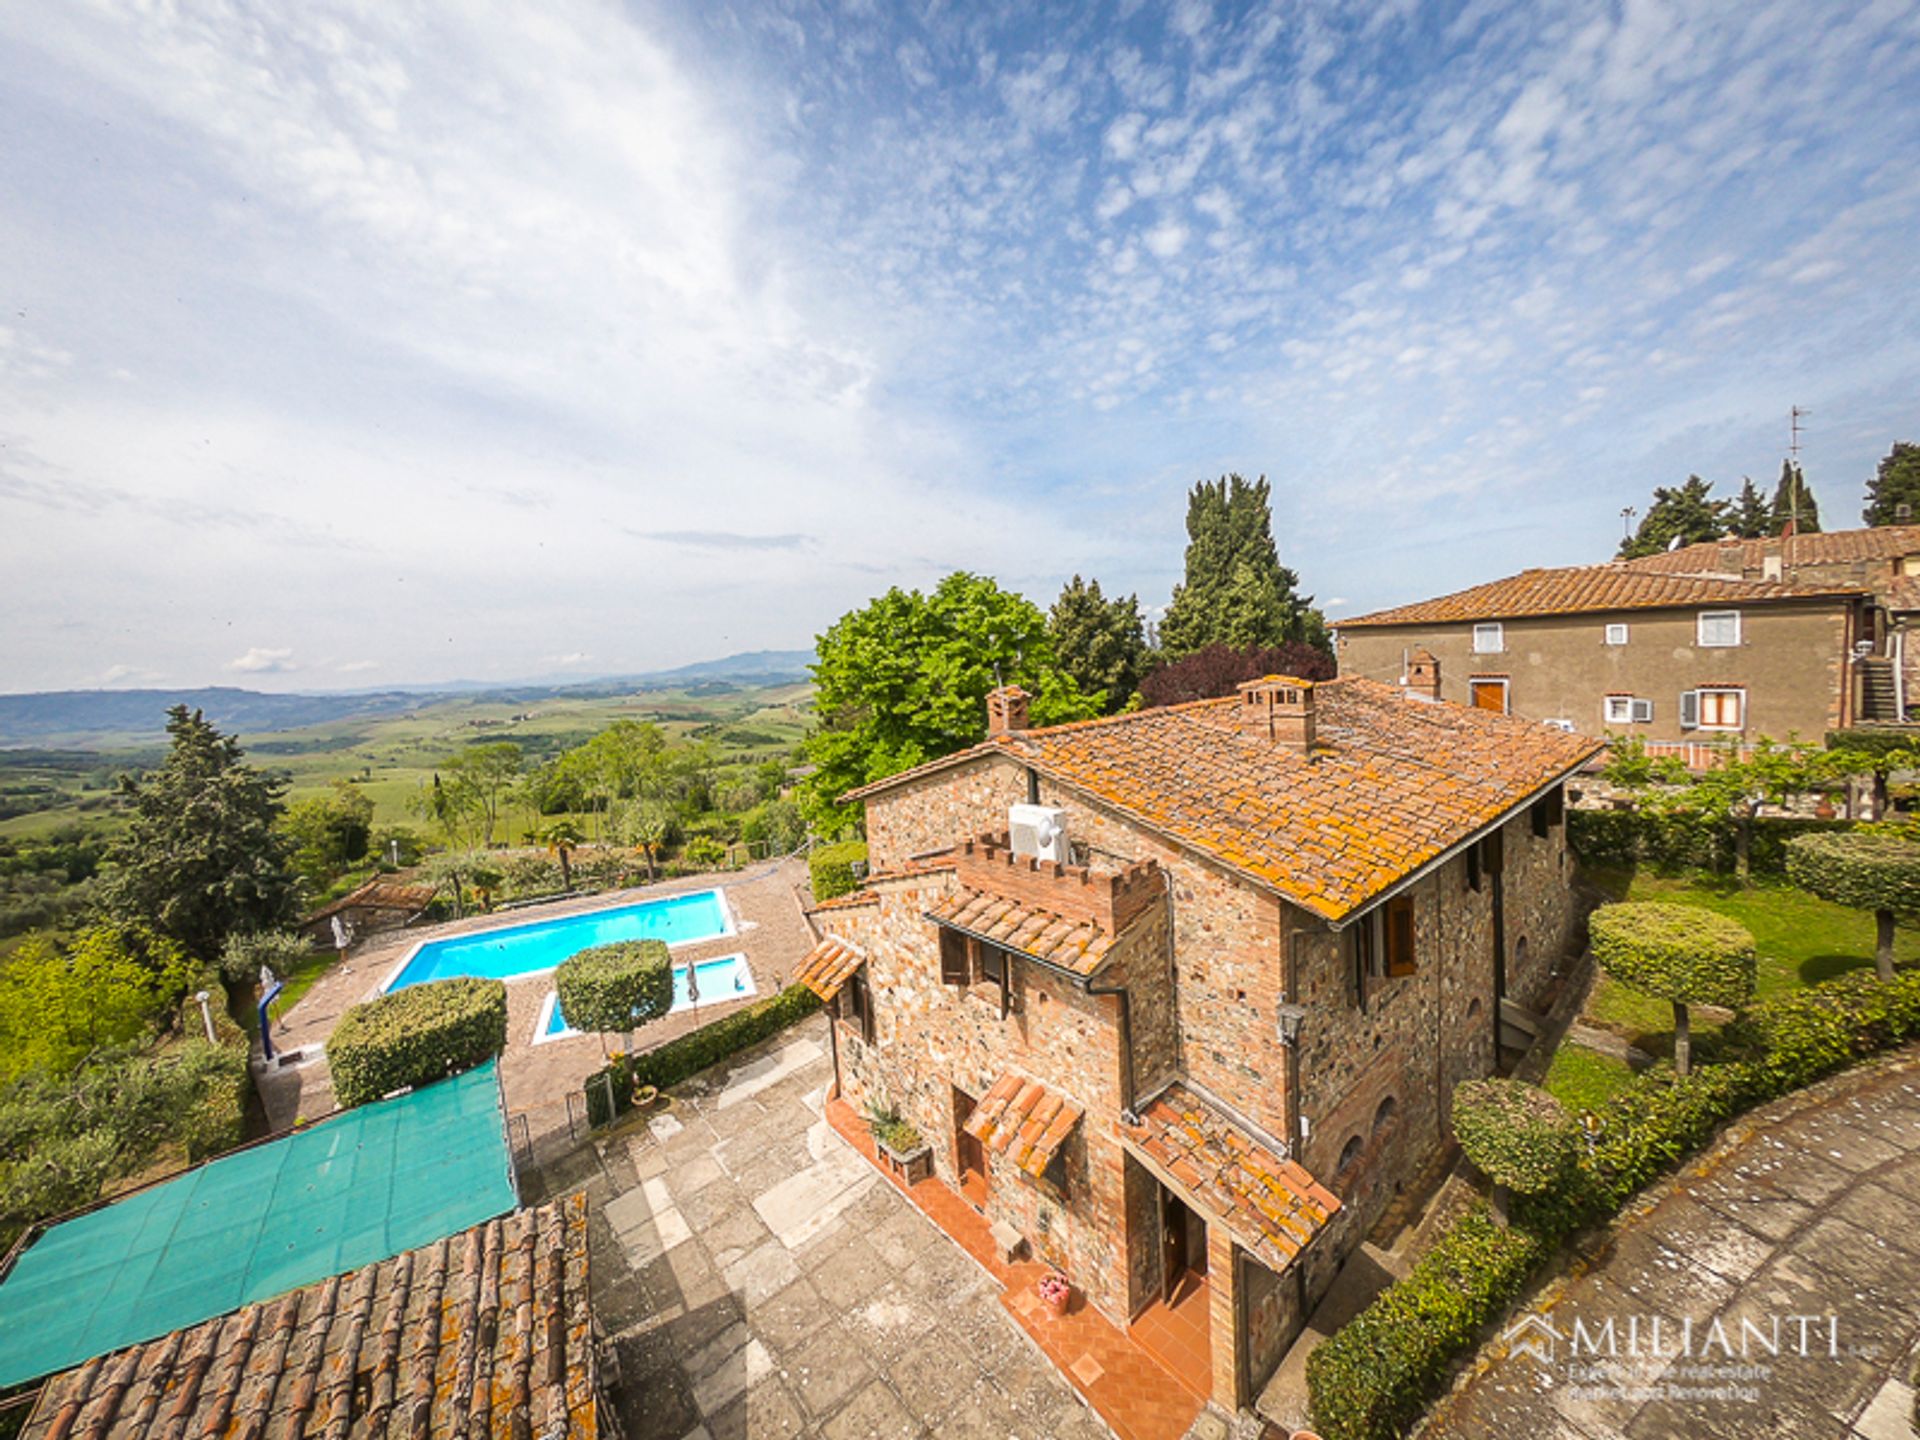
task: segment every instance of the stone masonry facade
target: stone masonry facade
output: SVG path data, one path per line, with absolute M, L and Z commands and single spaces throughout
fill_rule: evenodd
M 1557 795 L 1516 813 L 1465 852 L 1429 868 L 1408 887 L 1416 961 L 1411 975 L 1356 978 L 1359 919 L 1340 930 L 1221 863 L 1004 754 L 985 754 L 866 796 L 871 878 L 863 893 L 815 912 L 821 930 L 863 952 L 872 1002 L 872 1043 L 846 1018 L 835 1023 L 840 1087 L 856 1110 L 871 1100 L 898 1108 L 930 1144 L 936 1174 L 958 1186 L 963 1142 L 955 1091 L 974 1101 L 1011 1070 L 1067 1097 L 1085 1113 L 1041 1180 L 990 1154 L 983 1209 L 1069 1278 L 1099 1312 L 1123 1327 L 1161 1295 L 1160 1183 L 1120 1141 L 1122 1111 L 1144 1105 L 1177 1078 L 1209 1095 L 1257 1142 L 1294 1159 L 1342 1202 L 1332 1221 L 1281 1274 L 1264 1266 L 1206 1215 L 1215 1400 L 1231 1409 L 1247 1404 L 1340 1267 L 1390 1202 L 1447 1140 L 1447 1099 L 1458 1080 L 1490 1073 L 1496 1059 L 1495 906 L 1501 908 L 1507 994 L 1524 1005 L 1538 1001 L 1572 939 L 1571 867 Z M 1092 916 L 1111 928 L 1112 945 L 1092 979 L 1020 956 L 1010 958 L 1005 1019 L 998 986 L 943 982 L 939 927 L 926 915 L 963 884 L 1071 918 Z M 1074 854 L 1091 878 L 979 859 L 963 842 L 1007 831 L 1009 805 L 1034 802 L 1064 809 Z M 1295 1092 L 1275 1013 L 1287 1001 L 1304 1006 Z M 1306 1137 L 1289 1148 L 1292 1117 L 1304 1117 Z

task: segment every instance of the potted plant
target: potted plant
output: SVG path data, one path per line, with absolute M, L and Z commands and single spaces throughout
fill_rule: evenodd
M 659 1098 L 659 1092 L 656 1086 L 649 1085 L 638 1085 L 633 1092 L 633 1104 L 636 1109 L 651 1109 Z
M 896 1107 L 875 1097 L 867 1103 L 867 1122 L 882 1163 L 905 1184 L 910 1185 L 930 1177 L 932 1172 L 931 1149 L 915 1126 L 902 1117 Z
M 1065 1277 L 1055 1272 L 1050 1272 L 1037 1282 L 1037 1294 L 1055 1316 L 1064 1316 L 1071 1300 L 1072 1287 Z

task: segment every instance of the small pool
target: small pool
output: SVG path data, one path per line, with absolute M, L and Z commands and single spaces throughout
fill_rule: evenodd
M 591 947 L 621 941 L 657 939 L 671 945 L 690 944 L 736 933 L 722 893 L 716 889 L 646 901 L 636 904 L 510 926 L 419 944 L 381 988 L 389 993 L 429 981 L 457 977 L 476 977 L 508 980 L 550 971 L 571 955 Z
M 743 953 L 674 968 L 674 999 L 669 1014 L 692 1008 L 695 1003 L 694 992 L 697 988 L 697 1002 L 702 1005 L 745 998 L 757 993 L 752 973 Z M 566 1023 L 555 993 L 550 992 L 544 1001 L 534 1035 L 535 1044 L 580 1034 Z M 695 988 L 689 989 L 689 970 L 694 972 Z

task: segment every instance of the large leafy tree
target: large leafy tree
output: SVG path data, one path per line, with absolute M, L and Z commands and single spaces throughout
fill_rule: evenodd
M 1920 522 L 1920 446 L 1909 442 L 1896 442 L 1879 463 L 1874 477 L 1867 483 L 1867 506 L 1862 515 L 1868 525 L 1875 526 Z M 1901 505 L 1908 508 L 1905 517 L 1899 513 Z
M 126 922 L 147 925 L 178 942 L 200 960 L 213 961 L 229 933 L 271 928 L 290 918 L 294 903 L 294 880 L 288 864 L 289 842 L 281 827 L 283 784 L 244 763 L 238 741 L 219 732 L 196 710 L 177 705 L 168 712 L 169 753 L 163 765 L 143 777 L 121 781 L 131 811 L 128 827 L 110 855 L 114 866 L 103 883 L 103 903 L 110 914 Z
M 1176 587 L 1158 634 L 1159 648 L 1169 658 L 1178 658 L 1211 645 L 1270 646 L 1296 640 L 1325 643 L 1325 623 L 1309 596 L 1298 595 L 1299 575 L 1280 564 L 1272 532 L 1269 482 L 1263 477 L 1251 483 L 1234 474 L 1196 484 L 1189 496 L 1184 581 Z
M 0 969 L 0 1082 L 35 1068 L 55 1076 L 69 1073 L 97 1048 L 128 1042 L 146 1033 L 164 1009 L 183 992 L 197 969 L 181 945 L 138 924 L 95 924 L 62 945 L 40 932 L 26 938 Z
M 803 745 L 808 760 L 817 767 L 803 787 L 801 800 L 810 820 L 827 834 L 846 826 L 853 812 L 835 802 L 844 791 L 977 743 L 986 733 L 985 695 L 999 684 L 1020 685 L 1033 696 L 1030 714 L 1035 725 L 1057 723 L 1097 716 L 1103 697 L 1086 694 L 1057 661 L 1044 614 L 1028 600 L 979 575 L 955 571 L 930 593 L 896 588 L 836 621 L 816 642 L 816 728 Z
M 1728 531 L 1744 539 L 1760 539 L 1776 533 L 1772 525 L 1770 507 L 1750 477 L 1743 477 L 1741 493 L 1727 514 Z
M 442 769 L 443 785 L 453 790 L 459 809 L 479 820 L 481 845 L 492 845 L 503 805 L 512 792 L 524 766 L 524 756 L 520 747 L 508 740 L 466 747 L 447 762 Z
M 1623 541 L 1618 553 L 1621 559 L 1632 559 L 1659 553 L 1673 547 L 1676 538 L 1681 546 L 1719 538 L 1728 529 L 1728 502 L 1711 498 L 1711 484 L 1694 474 L 1678 487 L 1656 487 L 1650 507 L 1633 536 Z
M 282 824 L 295 846 L 293 862 L 302 877 L 315 887 L 323 887 L 352 865 L 368 856 L 375 805 L 359 788 L 344 780 L 336 780 L 329 791 L 294 802 L 288 808 Z
M 1785 460 L 1782 466 L 1781 477 L 1776 487 L 1771 506 L 1772 533 L 1778 534 L 1790 520 L 1795 522 L 1797 533 L 1806 534 L 1818 533 L 1821 529 L 1817 503 L 1800 467 L 1791 460 Z
M 1147 657 L 1144 622 L 1135 595 L 1105 597 L 1097 579 L 1084 581 L 1077 573 L 1061 592 L 1048 615 L 1047 625 L 1058 663 L 1084 693 L 1104 692 L 1106 710 L 1112 714 L 1125 706 L 1139 683 Z

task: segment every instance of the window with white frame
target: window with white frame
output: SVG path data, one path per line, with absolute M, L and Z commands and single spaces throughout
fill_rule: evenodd
M 1653 705 L 1651 700 L 1623 694 L 1607 695 L 1604 700 L 1604 718 L 1606 724 L 1642 724 L 1651 723 L 1653 716 Z
M 1629 642 L 1629 626 L 1625 623 L 1610 623 L 1605 626 L 1605 643 L 1609 646 L 1626 646 Z
M 1745 693 L 1743 689 L 1731 688 L 1704 688 L 1697 691 L 1698 728 L 1705 730 L 1741 730 L 1744 726 L 1744 711 Z
M 1473 652 L 1479 654 L 1500 653 L 1504 651 L 1503 625 L 1499 622 L 1476 623 L 1473 628 Z
M 1727 647 L 1738 646 L 1741 642 L 1740 611 L 1707 611 L 1699 613 L 1697 621 L 1697 644 L 1702 647 Z

